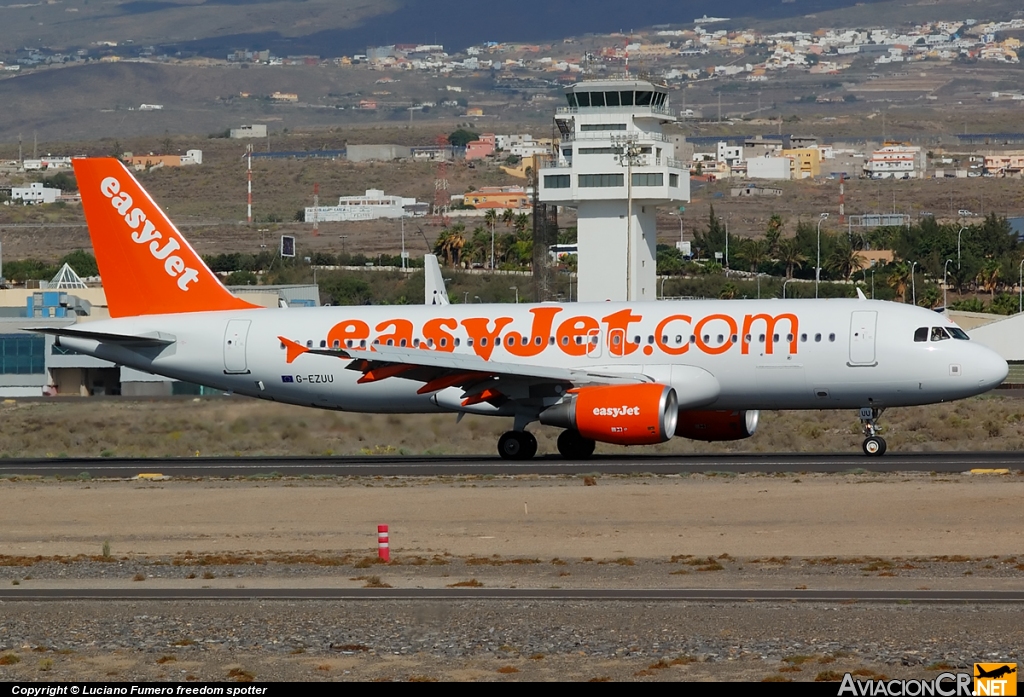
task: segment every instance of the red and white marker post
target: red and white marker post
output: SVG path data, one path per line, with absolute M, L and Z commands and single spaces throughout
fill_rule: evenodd
M 384 562 L 390 562 L 389 536 L 388 525 L 378 525 L 378 558 Z

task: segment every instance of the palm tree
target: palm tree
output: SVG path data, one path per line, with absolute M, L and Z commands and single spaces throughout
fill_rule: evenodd
M 769 254 L 773 255 L 777 253 L 780 240 L 784 224 L 782 217 L 778 213 L 773 213 L 770 218 L 767 226 L 765 238 L 768 245 Z
M 910 266 L 905 262 L 899 262 L 888 265 L 888 274 L 886 280 L 887 285 L 894 290 L 899 301 L 905 303 L 907 289 L 910 284 Z
M 528 214 L 524 213 L 516 214 L 513 224 L 517 240 L 523 241 L 529 238 L 527 231 L 529 228 L 530 219 Z
M 748 264 L 752 273 L 757 273 L 762 265 L 770 260 L 770 246 L 768 240 L 758 239 L 747 239 L 742 241 L 737 256 Z
M 464 227 L 461 223 L 451 228 L 446 228 L 441 231 L 435 243 L 434 253 L 444 259 L 446 266 L 452 266 L 457 265 L 461 258 L 461 253 L 466 241 L 462 233 L 464 232 Z
M 865 264 L 865 260 L 847 243 L 838 244 L 829 257 L 825 265 L 828 270 L 842 276 L 848 281 L 855 272 L 863 268 Z
M 986 291 L 993 295 L 999 284 L 999 278 L 1001 269 L 999 262 L 993 259 L 988 259 L 982 267 L 977 276 L 977 281 L 982 290 Z
M 778 259 L 786 268 L 786 278 L 791 280 L 795 269 L 801 268 L 808 259 L 801 251 L 796 238 L 787 238 L 779 242 L 778 247 Z
M 491 270 L 493 270 L 495 261 L 495 249 L 494 230 L 498 217 L 496 209 L 491 208 L 485 214 L 484 219 L 489 228 L 491 237 L 490 244 L 490 261 L 489 266 Z

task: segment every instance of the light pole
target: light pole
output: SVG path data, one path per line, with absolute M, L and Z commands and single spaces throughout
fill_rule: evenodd
M 725 223 L 725 268 L 727 272 L 729 268 L 729 256 L 728 252 L 729 246 L 729 220 L 727 215 Z
M 957 244 L 957 256 L 958 272 L 961 268 L 961 237 L 962 233 L 966 230 L 966 226 L 961 226 L 961 227 L 958 233 Z
M 945 313 L 948 315 L 948 310 L 947 289 L 948 291 L 947 274 L 948 266 L 953 260 L 947 259 L 944 264 L 943 287 L 943 305 Z
M 783 299 L 787 298 L 786 297 L 786 286 L 790 281 L 791 283 L 793 279 L 788 279 L 784 282 L 783 287 Z
M 874 280 L 875 270 L 876 269 L 872 268 L 871 275 L 871 299 L 874 300 L 874 287 L 875 289 Z
M 757 288 L 757 299 L 760 299 L 760 293 L 761 295 L 760 286 L 760 280 L 761 272 L 757 272 L 756 274 Z
M 828 213 L 821 213 L 819 219 L 817 226 L 817 256 L 816 263 L 815 286 L 815 298 L 819 298 L 819 292 L 820 272 L 821 268 L 820 263 L 820 229 L 823 221 L 828 218 Z
M 1024 311 L 1024 259 L 1022 259 L 1019 269 L 1019 313 Z
M 679 245 L 680 252 L 682 252 L 683 246 L 683 235 L 684 237 L 683 228 L 683 221 L 682 214 L 685 209 L 684 207 L 680 207 L 677 211 L 672 214 L 677 217 L 679 221 L 680 231 L 680 247 Z
M 914 261 L 911 268 L 912 292 L 912 304 L 916 305 L 916 288 L 915 267 L 918 262 Z
M 616 162 L 622 166 L 626 167 L 627 205 L 626 272 L 626 299 L 631 302 L 634 298 L 632 285 L 633 281 L 631 271 L 633 239 L 632 230 L 632 167 L 637 166 L 642 166 L 646 165 L 646 159 L 635 135 L 630 134 L 623 136 L 612 136 L 611 141 L 613 148 L 620 148 L 619 152 L 615 156 Z
M 514 286 L 509 288 L 515 291 L 515 302 L 517 305 L 519 301 L 518 290 L 518 286 Z
M 468 304 L 468 295 L 469 291 L 465 291 L 464 294 L 464 304 Z
M 406 264 L 407 254 L 405 248 L 405 237 L 404 220 L 404 216 L 401 219 L 401 235 L 402 239 L 401 260 L 401 268 L 406 271 Z M 410 110 L 410 114 L 412 113 Z

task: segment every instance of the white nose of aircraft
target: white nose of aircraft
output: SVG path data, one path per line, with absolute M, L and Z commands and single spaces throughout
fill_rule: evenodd
M 979 393 L 993 389 L 1002 383 L 1008 375 L 1008 363 L 998 354 L 989 348 L 976 344 L 970 345 L 973 350 L 964 365 L 965 372 L 968 378 L 977 380 Z

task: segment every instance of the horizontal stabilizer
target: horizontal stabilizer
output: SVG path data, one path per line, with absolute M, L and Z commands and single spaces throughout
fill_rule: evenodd
M 63 337 L 93 340 L 105 343 L 111 343 L 126 346 L 165 346 L 175 343 L 176 337 L 160 332 L 150 332 L 140 335 L 127 335 L 103 332 L 98 332 L 79 329 L 74 326 L 67 327 L 39 327 L 25 328 L 26 331 Z

